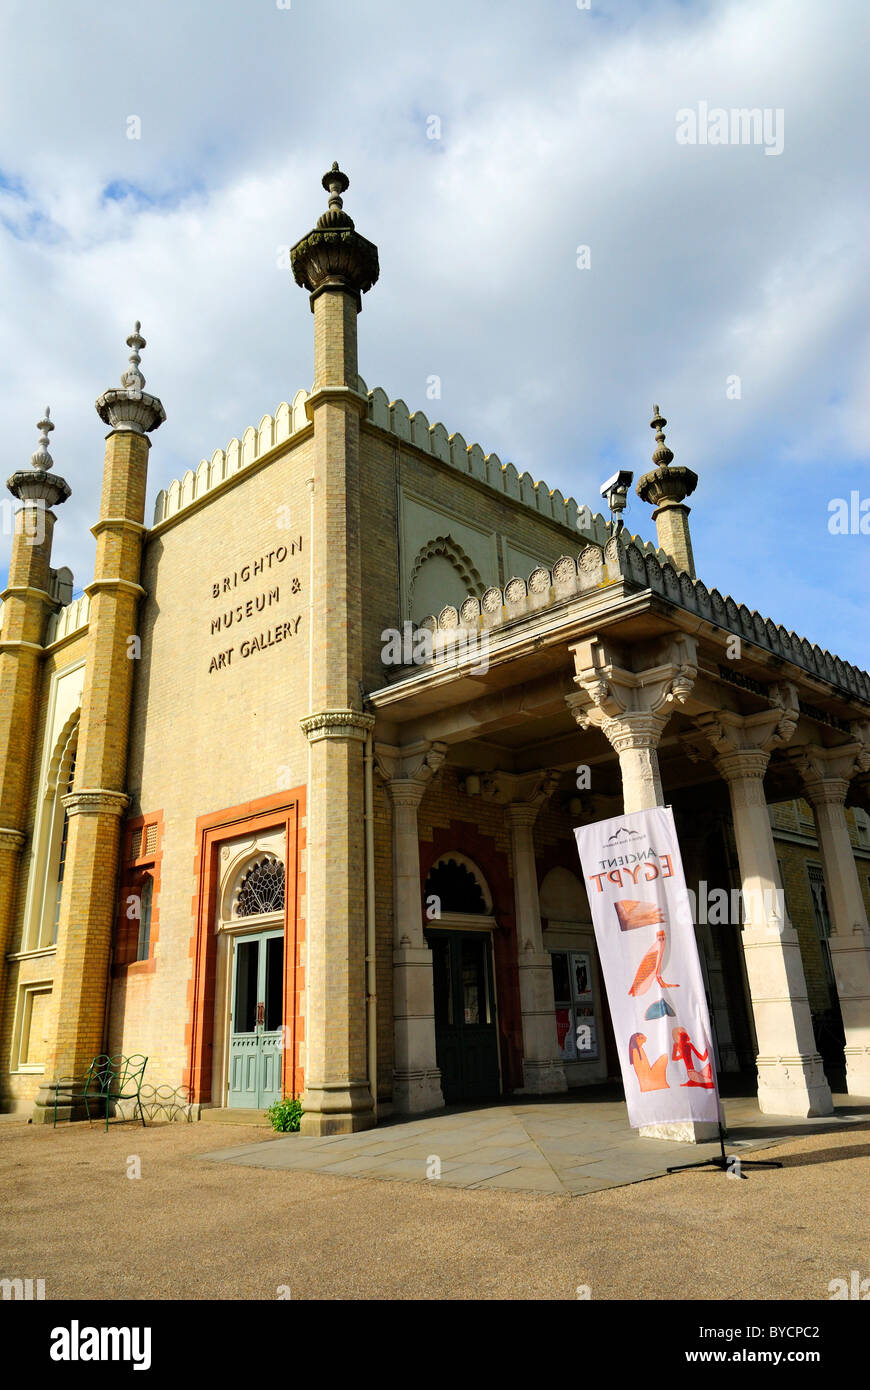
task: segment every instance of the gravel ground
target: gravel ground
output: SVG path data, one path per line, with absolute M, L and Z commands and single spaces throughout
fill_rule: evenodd
M 293 1299 L 574 1299 L 581 1284 L 597 1299 L 828 1299 L 831 1279 L 870 1276 L 870 1124 L 790 1140 L 758 1156 L 782 1158 L 784 1170 L 759 1170 L 741 1182 L 713 1172 L 685 1173 L 573 1198 L 438 1188 L 436 1183 L 391 1182 L 239 1167 L 203 1161 L 197 1155 L 270 1139 L 264 1129 L 175 1124 L 151 1127 L 74 1125 L 59 1130 L 6 1122 L 0 1126 L 0 1277 L 44 1278 L 46 1299 L 276 1299 L 283 1286 Z M 128 1177 L 138 1159 L 142 1176 Z

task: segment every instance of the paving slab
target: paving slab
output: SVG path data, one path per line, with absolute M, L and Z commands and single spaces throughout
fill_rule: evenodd
M 582 1093 L 582 1098 L 561 1096 L 533 1104 L 505 1101 L 463 1111 L 453 1108 L 414 1121 L 392 1117 L 375 1129 L 350 1135 L 324 1137 L 292 1135 L 211 1152 L 199 1156 L 212 1162 L 342 1177 L 431 1182 L 426 1171 L 433 1154 L 441 1160 L 442 1185 L 576 1195 L 663 1177 L 669 1166 L 695 1163 L 719 1153 L 718 1143 L 689 1144 L 657 1139 L 642 1139 L 629 1127 L 624 1105 L 610 1098 L 597 1101 Z M 726 1151 L 743 1153 L 765 1148 L 796 1134 L 837 1132 L 850 1125 L 870 1121 L 870 1099 L 838 1097 L 835 1115 L 814 1119 L 761 1115 L 754 1096 L 732 1098 L 723 1104 L 729 1130 Z

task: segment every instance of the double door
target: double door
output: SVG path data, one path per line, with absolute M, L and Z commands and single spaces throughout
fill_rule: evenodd
M 445 1101 L 449 1104 L 466 1099 L 482 1099 L 497 1096 L 500 1090 L 499 1058 L 491 939 L 488 932 L 428 929 L 425 936 L 433 954 L 433 971 L 436 1053 Z
M 283 1030 L 284 930 L 270 930 L 259 934 L 235 937 L 233 957 L 227 1103 L 230 1107 L 264 1108 L 281 1098 L 281 1073 Z

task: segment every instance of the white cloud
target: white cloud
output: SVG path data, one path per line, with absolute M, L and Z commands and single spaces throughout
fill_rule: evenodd
M 662 404 L 674 453 L 701 475 L 692 515 L 698 569 L 713 584 L 734 571 L 736 597 L 865 664 L 853 617 L 833 619 L 824 589 L 854 584 L 854 558 L 831 548 L 816 601 L 797 595 L 825 499 L 867 444 L 867 211 L 857 196 L 864 164 L 866 7 L 861 1 L 743 0 L 723 5 L 603 4 L 579 12 L 571 0 L 408 6 L 388 0 L 294 0 L 290 10 L 220 4 L 194 8 L 143 1 L 136 9 L 103 9 L 99 26 L 72 8 L 17 7 L 0 20 L 7 69 L 0 87 L 0 119 L 8 135 L 0 167 L 27 195 L 0 193 L 0 214 L 19 218 L 19 237 L 0 232 L 0 261 L 8 291 L 0 308 L 0 418 L 10 472 L 30 456 L 46 398 L 58 422 L 52 451 L 75 493 L 61 513 L 54 556 L 88 582 L 101 470 L 102 430 L 91 402 L 124 368 L 123 340 L 137 316 L 149 341 L 142 365 L 169 418 L 154 438 L 149 495 L 311 380 L 311 320 L 305 297 L 275 264 L 276 249 L 303 236 L 324 206 L 319 174 L 337 157 L 353 179 L 345 206 L 381 251 L 382 279 L 365 301 L 360 327 L 362 375 L 435 418 L 425 380 L 442 376 L 444 424 L 592 505 L 613 459 L 642 473 L 652 452 L 651 403 Z M 676 110 L 698 104 L 784 108 L 785 150 L 771 159 L 758 147 L 682 147 L 674 140 Z M 788 545 L 770 533 L 784 489 L 802 498 Z M 654 533 L 648 510 L 634 497 L 627 519 L 632 529 Z M 102 197 L 112 183 L 129 184 L 159 201 Z M 35 212 L 53 235 L 20 239 Z M 725 377 L 741 375 L 743 399 L 726 400 Z M 817 497 L 811 462 L 824 463 L 827 492 Z M 442 142 L 426 141 L 430 113 L 442 117 Z M 125 139 L 129 114 L 142 116 L 142 140 Z M 591 246 L 591 270 L 575 268 L 579 243 Z

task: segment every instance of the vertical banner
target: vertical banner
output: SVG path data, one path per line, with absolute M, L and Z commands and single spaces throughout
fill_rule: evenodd
M 575 832 L 609 1002 L 631 1126 L 635 1127 L 671 1122 L 720 1120 L 710 1024 L 693 922 L 672 811 L 669 807 L 657 807 L 579 827 Z

